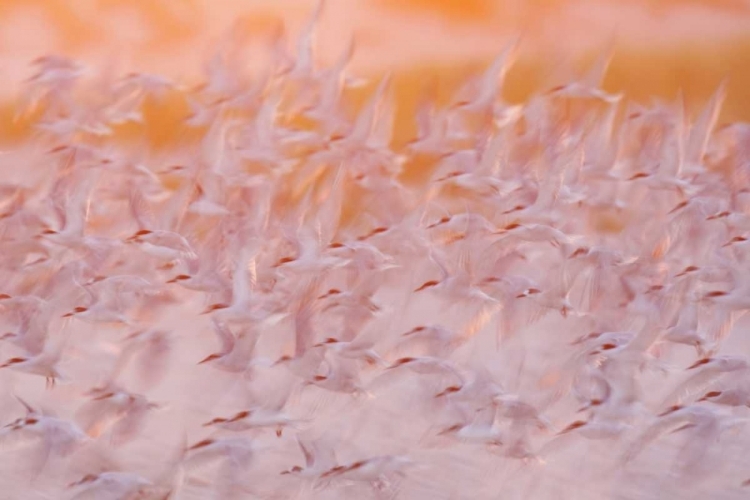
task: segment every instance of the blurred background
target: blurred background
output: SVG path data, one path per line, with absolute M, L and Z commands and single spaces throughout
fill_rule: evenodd
M 438 81 L 440 95 L 448 95 L 463 79 L 482 70 L 514 35 L 522 35 L 519 57 L 508 76 L 504 95 L 510 102 L 520 102 L 534 92 L 567 81 L 610 48 L 615 52 L 604 83 L 605 89 L 625 93 L 627 98 L 648 103 L 652 97 L 672 99 L 681 88 L 690 109 L 704 103 L 724 78 L 728 79 L 728 95 L 721 122 L 750 120 L 750 0 L 327 0 L 316 36 L 317 59 L 322 63 L 334 62 L 352 38 L 357 46 L 350 72 L 373 79 L 392 70 L 401 121 L 413 115 L 413 108 L 427 81 Z M 315 5 L 315 0 L 0 0 L 0 69 L 1 134 L 7 141 L 29 133 L 29 123 L 13 119 L 13 105 L 23 80 L 33 74 L 29 62 L 40 55 L 59 54 L 76 58 L 92 66 L 118 72 L 145 71 L 167 76 L 187 84 L 199 84 L 205 64 L 219 42 L 230 36 L 250 47 L 284 30 L 290 50 Z M 177 126 L 186 113 L 184 102 L 173 100 L 162 103 L 158 115 L 163 140 L 169 140 L 166 130 Z M 397 124 L 396 136 L 408 134 L 408 127 Z M 249 52 L 248 66 L 262 63 Z

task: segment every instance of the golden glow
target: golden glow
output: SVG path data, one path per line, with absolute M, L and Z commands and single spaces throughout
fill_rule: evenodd
M 414 135 L 413 113 L 428 80 L 438 81 L 437 95 L 444 100 L 465 78 L 486 66 L 509 36 L 520 31 L 524 35 L 520 57 L 508 75 L 504 94 L 510 102 L 520 102 L 537 90 L 571 77 L 571 68 L 580 70 L 613 40 L 616 52 L 605 81 L 605 88 L 641 101 L 656 97 L 672 98 L 681 88 L 691 109 L 705 101 L 724 78 L 728 78 L 728 97 L 721 121 L 750 120 L 750 103 L 744 90 L 750 87 L 750 14 L 745 2 L 730 0 L 631 1 L 491 0 L 327 0 L 318 34 L 318 58 L 331 62 L 352 34 L 358 44 L 352 65 L 354 72 L 376 78 L 388 70 L 394 71 L 394 94 L 399 104 L 395 126 L 396 145 L 406 142 Z M 283 24 L 291 47 L 314 5 L 315 1 L 223 1 L 216 3 L 203 0 L 1 0 L 0 5 L 0 54 L 5 60 L 7 84 L 0 93 L 0 134 L 11 141 L 28 134 L 31 118 L 13 121 L 13 104 L 22 80 L 29 76 L 28 60 L 43 53 L 63 53 L 100 67 L 102 61 L 112 62 L 116 71 L 147 70 L 196 84 L 211 47 L 230 31 L 252 45 L 266 39 Z M 197 136 L 181 123 L 190 111 L 182 95 L 171 95 L 160 102 L 148 102 L 144 111 L 146 124 L 117 127 L 116 134 L 125 140 L 146 137 L 152 146 L 180 143 Z M 371 90 L 373 84 L 351 95 L 355 102 Z

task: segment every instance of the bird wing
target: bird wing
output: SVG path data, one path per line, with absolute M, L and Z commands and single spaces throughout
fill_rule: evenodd
M 223 354 L 227 354 L 233 351 L 236 343 L 236 338 L 227 325 L 221 322 L 214 317 L 211 320 L 214 331 L 218 338 L 221 344 L 221 348 L 220 352 Z
M 675 465 L 679 470 L 683 474 L 695 476 L 700 472 L 700 466 L 706 462 L 706 455 L 710 446 L 716 442 L 720 435 L 720 424 L 717 419 L 696 427 L 694 432 L 688 437 L 677 455 Z
M 294 316 L 295 332 L 295 357 L 299 357 L 312 347 L 315 336 L 315 332 L 313 326 L 313 320 L 316 312 L 316 308 L 320 279 L 316 278 L 309 281 L 303 289 L 297 302 Z
M 135 182 L 131 180 L 128 186 L 128 202 L 131 215 L 135 221 L 140 231 L 156 227 L 154 213 L 152 208 Z
M 686 418 L 682 415 L 669 415 L 664 417 L 659 417 L 632 441 L 621 458 L 622 463 L 628 463 L 637 457 L 645 448 L 648 445 L 670 429 L 686 422 Z
M 710 368 L 706 369 L 704 368 L 698 372 L 690 375 L 675 387 L 663 401 L 662 406 L 667 407 L 681 402 L 691 398 L 698 392 L 703 391 L 710 384 L 725 374 Z
M 134 408 L 130 408 L 125 415 L 121 418 L 113 425 L 111 433 L 111 441 L 114 446 L 118 446 L 133 439 L 142 428 L 148 413 L 149 408 L 147 402 L 143 403 Z
M 686 147 L 686 161 L 693 163 L 700 164 L 706 152 L 707 144 L 719 117 L 720 111 L 727 94 L 727 81 L 724 79 L 718 87 L 714 95 L 710 100 L 690 131 Z
M 302 440 L 299 435 L 296 435 L 296 440 L 299 447 L 302 452 L 305 459 L 305 468 L 309 469 L 312 468 L 315 462 L 315 458 L 313 450 L 310 444 Z
M 474 415 L 473 424 L 483 427 L 491 427 L 494 423 L 497 409 L 495 405 L 489 405 L 477 411 Z

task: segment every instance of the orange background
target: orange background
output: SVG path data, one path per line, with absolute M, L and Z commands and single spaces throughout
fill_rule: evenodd
M 318 59 L 324 63 L 334 60 L 353 36 L 357 47 L 351 67 L 354 74 L 373 77 L 392 69 L 400 108 L 397 135 L 408 135 L 411 128 L 405 120 L 428 78 L 438 76 L 443 96 L 455 88 L 462 78 L 481 69 L 499 52 L 512 34 L 523 33 L 520 57 L 509 75 L 504 93 L 509 101 L 519 102 L 540 88 L 555 85 L 569 78 L 610 45 L 616 52 L 605 81 L 605 89 L 624 92 L 630 98 L 646 102 L 651 96 L 673 97 L 681 87 L 691 108 L 705 101 L 724 77 L 728 78 L 728 98 L 722 121 L 750 120 L 750 2 L 739 0 L 327 0 L 317 34 Z M 30 75 L 29 60 L 50 53 L 70 55 L 96 67 L 115 64 L 120 72 L 140 70 L 163 74 L 191 84 L 200 81 L 202 66 L 216 42 L 231 31 L 249 42 L 264 38 L 283 22 L 292 45 L 316 2 L 310 0 L 0 0 L 0 73 L 5 84 L 0 89 L 0 101 L 4 103 L 1 132 L 5 140 L 29 133 L 28 123 L 12 123 L 12 108 L 22 80 Z M 185 103 L 175 98 L 148 116 L 160 123 L 154 134 L 166 141 L 185 115 Z

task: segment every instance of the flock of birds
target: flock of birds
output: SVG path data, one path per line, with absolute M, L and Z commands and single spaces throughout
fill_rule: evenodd
M 136 74 L 87 87 L 83 65 L 60 57 L 39 58 L 18 113 L 34 115 L 38 126 L 32 139 L 3 152 L 0 272 L 1 369 L 0 498 L 28 499 L 349 498 L 747 498 L 750 470 L 745 463 L 750 383 L 747 344 L 734 326 L 750 307 L 750 127 L 739 124 L 716 128 L 724 88 L 692 119 L 681 100 L 638 107 L 600 89 L 606 59 L 581 80 L 537 95 L 521 106 L 502 102 L 500 85 L 517 49 L 513 44 L 444 106 L 429 92 L 417 110 L 417 138 L 400 148 L 391 145 L 395 110 L 387 77 L 355 114 L 346 104 L 347 89 L 364 83 L 345 74 L 353 45 L 328 69 L 313 64 L 312 43 L 318 8 L 292 55 L 278 36 L 267 72 L 247 78 L 224 50 L 209 64 L 206 85 L 183 92 L 193 111 L 185 125 L 201 132 L 199 140 L 160 150 L 116 140 L 116 128 L 128 123 L 148 127 L 141 110 L 178 86 L 156 75 Z

